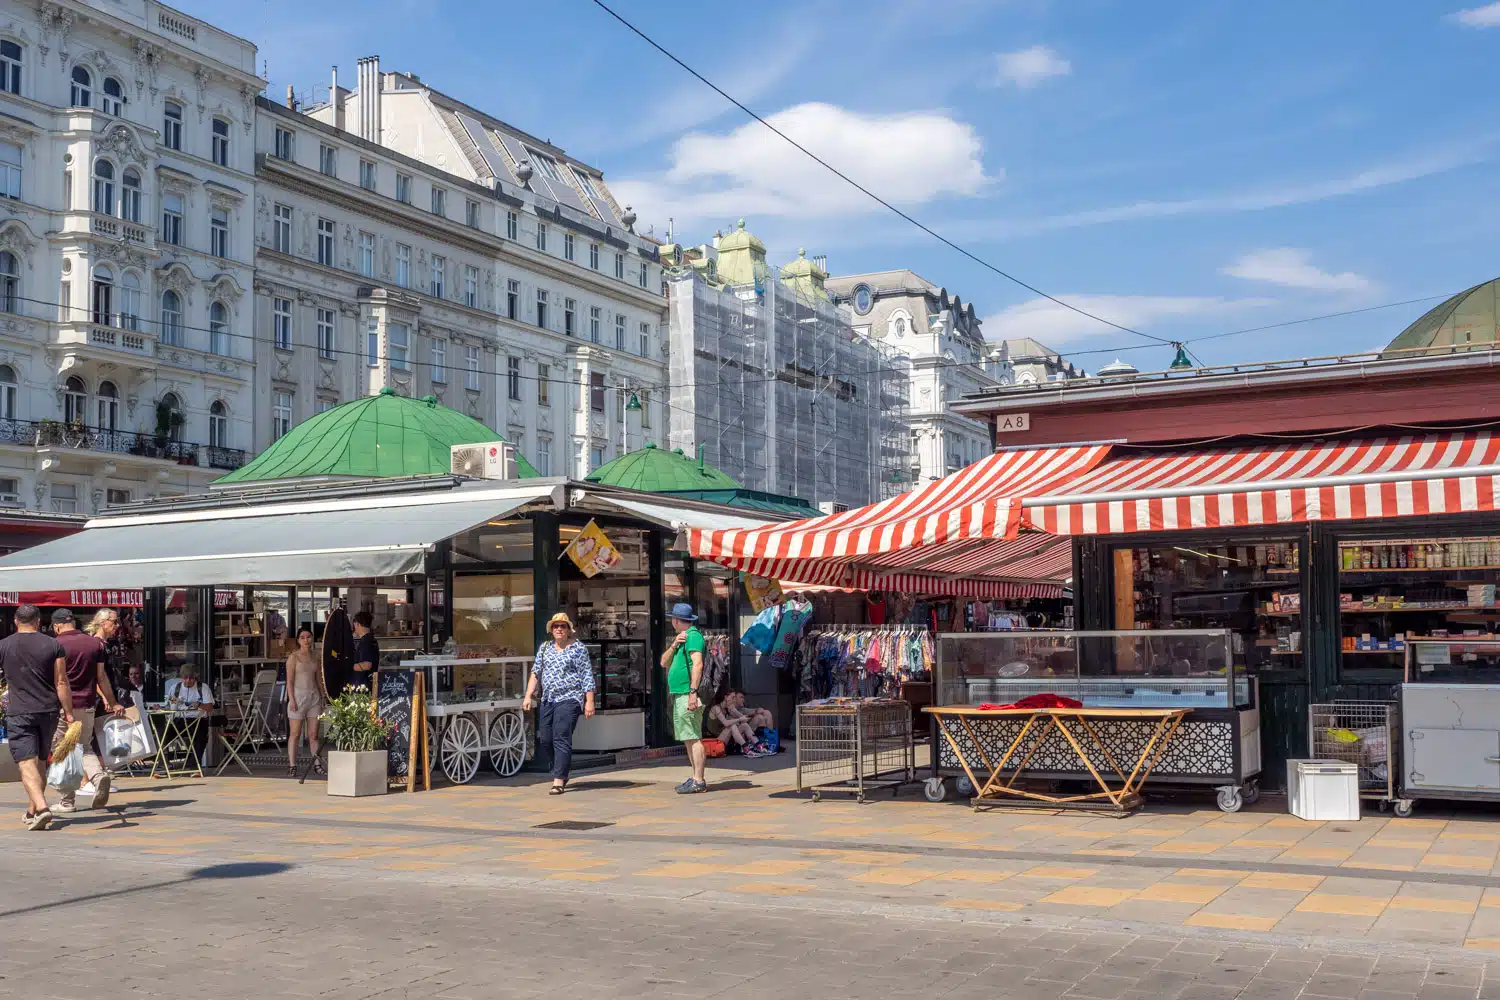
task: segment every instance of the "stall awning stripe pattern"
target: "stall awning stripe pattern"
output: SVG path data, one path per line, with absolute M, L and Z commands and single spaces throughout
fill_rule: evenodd
M 966 541 L 1012 539 L 1020 526 L 1020 502 L 1024 497 L 1060 487 L 1098 465 L 1109 449 L 1104 444 L 1001 451 L 941 480 L 893 498 L 853 511 L 750 530 L 689 531 L 689 545 L 693 555 L 767 577 L 791 577 L 808 582 L 838 583 L 858 566 L 879 566 L 887 555 Z M 817 579 L 808 574 L 816 567 Z
M 926 596 L 969 598 L 984 600 L 1005 600 L 1039 598 L 1054 599 L 1064 597 L 1064 586 L 1058 582 L 986 580 L 973 578 L 943 578 L 924 574 L 886 573 L 856 570 L 843 574 L 837 582 L 804 580 L 799 582 L 782 581 L 782 589 L 787 593 L 833 591 L 895 591 Z
M 1102 534 L 1262 525 L 1500 510 L 1500 439 L 1484 430 L 1312 442 L 1277 442 L 1230 448 L 1117 455 L 1085 474 L 1023 500 L 1026 524 L 1059 535 Z

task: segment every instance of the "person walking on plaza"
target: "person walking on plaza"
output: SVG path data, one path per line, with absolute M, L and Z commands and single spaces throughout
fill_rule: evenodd
M 10 752 L 19 769 L 28 804 L 23 820 L 29 830 L 43 830 L 51 824 L 53 815 L 45 799 L 45 768 L 60 714 L 69 724 L 74 720 L 65 651 L 57 640 L 40 632 L 41 613 L 34 605 L 21 605 L 15 610 L 14 619 L 17 632 L 0 641 L 0 672 L 8 679 L 9 703 L 6 721 Z
M 100 809 L 108 802 L 112 778 L 92 749 L 95 711 L 100 699 L 106 712 L 119 716 L 124 716 L 124 709 L 117 703 L 108 672 L 105 640 L 78 629 L 72 610 L 59 607 L 51 616 L 57 642 L 62 646 L 66 659 L 66 671 L 71 697 L 71 719 L 59 721 L 52 742 L 57 743 L 73 720 L 81 721 L 83 726 L 84 762 L 84 777 L 93 787 L 93 806 Z M 71 813 L 76 809 L 76 791 L 61 792 L 56 812 Z
M 549 619 L 547 627 L 553 639 L 542 644 L 538 649 L 523 701 L 523 710 L 530 711 L 540 698 L 540 710 L 537 731 L 538 747 L 550 745 L 552 786 L 548 794 L 559 795 L 565 791 L 570 772 L 573 736 L 581 716 L 593 718 L 595 711 L 595 678 L 593 665 L 586 646 L 575 639 L 571 619 L 560 611 Z
M 313 633 L 304 627 L 297 633 L 297 647 L 286 660 L 286 688 L 288 695 L 289 740 L 288 745 L 288 773 L 295 776 L 297 751 L 305 727 L 309 749 L 313 758 L 313 767 L 320 776 L 325 771 L 321 762 L 318 734 L 319 718 L 327 703 L 322 669 L 312 653 Z
M 668 691 L 671 698 L 674 738 L 683 743 L 693 772 L 676 790 L 679 794 L 699 793 L 707 789 L 705 773 L 706 753 L 702 743 L 704 706 L 697 693 L 703 674 L 706 643 L 701 631 L 696 627 L 697 618 L 691 605 L 686 603 L 675 603 L 671 610 L 671 624 L 676 634 L 673 641 L 663 654 L 660 663 L 667 671 Z
M 353 616 L 353 633 L 355 638 L 354 659 L 349 683 L 367 686 L 373 699 L 376 695 L 372 673 L 379 667 L 379 648 L 372 631 L 373 618 L 369 611 L 360 611 Z

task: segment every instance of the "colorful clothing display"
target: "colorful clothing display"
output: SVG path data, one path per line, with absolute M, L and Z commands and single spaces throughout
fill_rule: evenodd
M 844 629 L 806 633 L 800 646 L 799 699 L 893 697 L 898 694 L 902 681 L 929 680 L 935 660 L 935 647 L 931 633 L 924 629 L 900 626 L 874 629 Z

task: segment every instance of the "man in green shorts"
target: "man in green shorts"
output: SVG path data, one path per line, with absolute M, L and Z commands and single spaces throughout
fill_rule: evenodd
M 692 769 L 692 775 L 675 789 L 680 794 L 702 793 L 707 787 L 705 777 L 706 755 L 702 742 L 704 707 L 696 692 L 703 676 L 706 643 L 702 634 L 695 624 L 697 618 L 691 605 L 677 602 L 671 609 L 670 620 L 676 636 L 661 658 L 661 666 L 667 670 L 668 691 L 671 698 L 674 737 L 684 744 Z

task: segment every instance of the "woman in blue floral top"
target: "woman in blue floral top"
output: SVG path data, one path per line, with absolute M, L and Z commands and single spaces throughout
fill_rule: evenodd
M 567 783 L 571 764 L 573 735 L 580 717 L 592 717 L 595 713 L 595 678 L 593 665 L 585 645 L 574 638 L 571 619 L 560 611 L 549 620 L 547 627 L 553 639 L 538 648 L 522 707 L 528 711 L 540 700 L 537 739 L 539 748 L 551 743 L 552 754 L 550 795 L 563 794 Z

